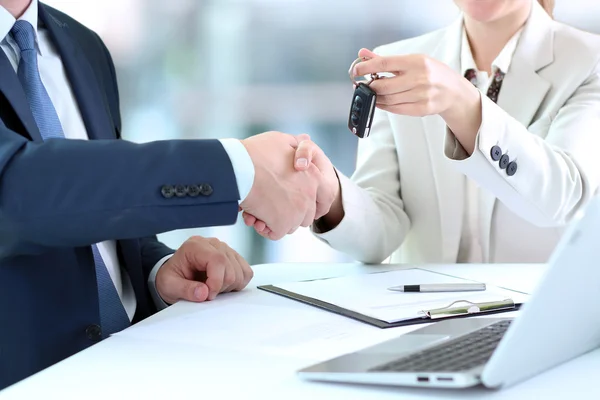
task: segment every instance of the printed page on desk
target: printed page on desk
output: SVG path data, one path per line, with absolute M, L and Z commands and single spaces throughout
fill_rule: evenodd
M 455 301 L 464 300 L 476 303 L 512 299 L 515 304 L 524 302 L 528 298 L 526 294 L 487 285 L 487 289 L 483 291 L 461 292 L 417 293 L 395 292 L 387 289 L 392 286 L 419 284 L 444 283 L 464 283 L 466 280 L 420 269 L 403 270 L 310 281 L 281 284 L 274 285 L 284 290 L 315 299 L 386 322 L 391 323 L 422 317 L 422 311 L 447 307 Z

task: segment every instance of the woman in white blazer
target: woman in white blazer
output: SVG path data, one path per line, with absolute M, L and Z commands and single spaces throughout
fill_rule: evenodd
M 554 21 L 536 0 L 454 0 L 462 11 L 461 18 L 449 27 L 418 37 L 382 46 L 372 53 L 364 49 L 358 55 L 370 60 L 359 63 L 354 71 L 356 75 L 386 72 L 394 73 L 394 77 L 377 80 L 371 86 L 379 95 L 370 137 L 359 141 L 356 171 L 350 180 L 338 172 L 339 182 L 328 170 L 326 156 L 315 154 L 315 160 L 330 178 L 331 186 L 321 189 L 321 195 L 336 197 L 330 212 L 313 225 L 314 233 L 333 247 L 363 262 L 378 263 L 391 256 L 391 262 L 427 263 L 482 262 L 546 262 L 567 224 L 589 200 L 598 186 L 600 177 L 600 38 Z M 299 157 L 315 150 L 315 145 L 305 140 L 297 153 Z

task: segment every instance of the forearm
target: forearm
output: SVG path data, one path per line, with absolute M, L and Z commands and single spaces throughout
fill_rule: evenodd
M 456 100 L 451 108 L 440 114 L 448 127 L 465 150 L 468 155 L 473 153 L 475 146 L 475 141 L 481 125 L 482 119 L 481 96 L 481 92 L 467 80 L 461 80 L 458 91 L 455 96 Z
M 593 127 L 597 125 L 599 120 L 594 109 L 588 112 L 568 113 L 554 122 L 544 138 L 529 132 L 523 125 L 487 99 L 483 99 L 483 117 L 481 127 L 475 143 L 475 148 L 471 155 L 454 141 L 454 136 L 449 131 L 446 140 L 446 156 L 454 161 L 455 166 L 466 175 L 488 190 L 513 211 L 524 219 L 538 226 L 560 226 L 568 222 L 574 214 L 586 204 L 598 186 L 600 164 L 593 151 L 600 143 L 599 136 Z M 501 169 L 499 161 L 491 158 L 491 148 L 497 145 L 507 157 L 518 166 L 514 175 L 508 175 L 506 167 Z
M 410 228 L 410 222 L 403 208 L 402 200 L 397 196 L 393 196 L 380 192 L 375 188 L 366 189 L 340 174 L 342 210 L 344 214 L 336 226 L 326 231 L 321 231 L 319 223 L 314 226 L 313 230 L 318 238 L 326 242 L 333 248 L 349 255 L 356 260 L 367 263 L 380 263 L 399 247 Z
M 139 144 L 118 140 L 106 141 L 52 140 L 43 143 L 32 143 L 5 128 L 0 131 L 0 235 L 11 237 L 16 241 L 48 246 L 73 246 L 86 245 L 109 239 L 125 239 L 149 236 L 170 230 L 215 225 L 233 224 L 237 217 L 239 197 L 231 164 L 222 146 L 216 141 L 168 141 Z M 193 196 L 167 196 L 161 191 L 165 185 L 196 185 L 209 184 L 204 193 Z

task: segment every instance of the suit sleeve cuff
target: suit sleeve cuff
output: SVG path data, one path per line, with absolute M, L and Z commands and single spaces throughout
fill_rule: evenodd
M 158 261 L 153 268 L 149 276 L 148 282 L 149 290 L 156 307 L 159 311 L 164 309 L 169 306 L 160 296 L 157 290 L 156 285 L 156 276 L 158 272 L 167 260 L 171 258 L 173 254 L 169 254 Z
M 220 142 L 228 155 L 232 165 L 236 179 L 241 203 L 248 195 L 253 185 L 255 173 L 254 165 L 251 158 L 243 144 L 238 139 L 219 139 Z

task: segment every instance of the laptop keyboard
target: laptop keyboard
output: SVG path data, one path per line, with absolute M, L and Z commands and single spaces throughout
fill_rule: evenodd
M 371 372 L 455 372 L 468 370 L 486 363 L 492 354 L 508 328 L 512 320 L 502 320 L 493 324 L 456 339 L 410 355 L 380 366 L 370 369 Z

